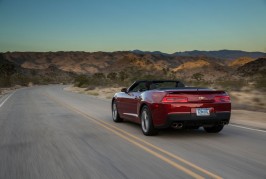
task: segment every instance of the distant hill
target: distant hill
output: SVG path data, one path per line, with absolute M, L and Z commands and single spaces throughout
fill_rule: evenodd
M 247 80 L 245 75 L 251 73 L 257 74 L 261 73 L 261 69 L 265 63 L 265 58 L 260 58 L 259 62 L 250 57 L 240 58 L 233 60 L 224 59 L 201 55 L 191 56 L 182 54 L 185 56 L 164 54 L 159 52 L 148 53 L 123 51 L 115 52 L 64 52 L 14 52 L 0 53 L 0 84 L 25 84 L 29 82 L 36 84 L 40 84 L 70 82 L 75 78 L 79 76 L 86 76 L 96 80 L 96 81 L 104 83 L 108 82 L 113 83 L 112 79 L 116 80 L 115 82 L 122 84 L 128 84 L 140 79 L 180 79 L 186 81 L 194 81 L 198 82 L 203 81 L 210 83 L 222 81 Z M 200 73 L 201 79 L 196 78 Z M 5 76 L 11 77 L 7 79 Z
M 237 69 L 237 72 L 242 75 L 246 76 L 263 75 L 264 75 L 265 78 L 266 76 L 266 58 L 260 58 L 258 59 L 245 64 Z
M 228 59 L 230 60 L 242 57 L 258 58 L 262 57 L 266 57 L 266 53 L 260 52 L 248 52 L 237 50 L 228 50 L 210 51 L 200 51 L 194 50 L 196 51 L 177 52 L 173 54 L 175 55 L 182 56 L 206 56 L 211 57 L 224 59 Z
M 168 56 L 172 54 L 169 54 L 158 51 L 146 51 L 136 50 L 132 50 L 134 51 L 130 51 L 136 54 L 146 54 L 159 55 L 163 55 Z
M 55 66 L 50 64 L 50 65 L 45 68 L 26 68 L 22 67 L 22 65 L 21 56 L 12 57 L 13 59 L 6 58 L 6 55 L 0 53 L 0 87 L 6 87 L 16 85 L 27 85 L 30 83 L 41 84 L 62 83 L 70 83 L 75 75 L 74 73 L 65 71 L 59 69 Z M 27 62 L 28 61 L 24 59 L 23 61 Z M 44 65 L 45 64 L 40 64 L 40 66 Z M 37 56 L 36 59 L 38 58 Z
M 227 50 L 209 51 L 197 51 L 199 50 L 190 51 L 178 52 L 171 54 L 161 53 L 163 52 L 157 51 L 152 52 L 146 51 L 134 50 L 133 53 L 140 54 L 159 54 L 164 55 L 183 56 L 204 56 L 209 57 L 222 59 L 231 60 L 243 57 L 247 57 L 255 59 L 257 58 L 266 57 L 266 53 L 260 52 L 249 52 L 237 50 Z
M 164 69 L 168 69 L 170 70 L 176 68 L 185 63 L 189 63 L 178 70 L 184 71 L 189 68 L 189 64 L 194 64 L 195 68 L 197 67 L 201 67 L 201 64 L 197 65 L 197 63 L 204 61 L 205 63 L 214 64 L 209 66 L 223 66 L 227 63 L 223 60 L 207 57 L 173 56 L 158 54 L 138 54 L 131 52 L 96 52 L 92 53 L 86 52 L 14 52 L 12 53 L 4 53 L 3 56 L 7 61 L 12 62 L 18 66 L 25 69 L 31 69 L 42 70 L 46 69 L 51 66 L 55 67 L 63 71 L 76 73 L 77 74 L 85 74 L 104 73 L 115 72 L 123 70 L 131 71 L 134 70 L 144 70 L 156 73 L 156 71 L 161 71 Z

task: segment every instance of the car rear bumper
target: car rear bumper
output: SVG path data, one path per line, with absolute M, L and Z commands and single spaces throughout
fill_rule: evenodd
M 199 126 L 218 125 L 223 123 L 224 124 L 228 124 L 230 119 L 231 113 L 232 112 L 215 112 L 217 113 L 213 113 L 209 116 L 196 116 L 196 114 L 194 113 L 172 113 L 167 115 L 167 118 L 165 124 L 157 126 L 154 127 L 159 128 L 166 128 L 170 127 L 173 123 L 182 123 L 184 128 L 187 127 Z

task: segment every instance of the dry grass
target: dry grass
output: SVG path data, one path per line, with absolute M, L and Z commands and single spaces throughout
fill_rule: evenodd
M 266 111 L 266 93 L 264 92 L 252 90 L 248 91 L 249 90 L 243 90 L 239 91 L 232 91 L 231 90 L 230 95 L 232 99 L 232 103 L 234 107 L 241 108 L 241 106 L 248 109 L 249 107 L 256 110 L 257 109 L 262 111 Z
M 97 87 L 94 89 L 82 88 L 71 86 L 70 87 L 66 87 L 65 89 L 66 91 L 70 91 L 79 93 L 84 94 L 95 96 L 97 96 L 97 98 L 106 99 L 111 99 L 114 95 L 116 93 L 120 91 L 122 87 L 116 87 L 118 88 L 111 87 L 107 87 L 103 88 L 105 87 L 99 88 L 101 87 Z
M 11 92 L 17 89 L 21 88 L 23 87 L 19 85 L 15 85 L 17 86 L 6 88 L 0 88 L 0 95 L 3 95 Z
M 239 58 L 230 62 L 229 64 L 228 62 L 228 66 L 232 67 L 237 66 L 243 66 L 243 65 L 252 61 L 257 60 L 252 58 L 246 57 L 241 57 L 243 58 Z
M 181 70 L 190 70 L 196 68 L 201 68 L 205 66 L 209 66 L 210 64 L 210 63 L 204 60 L 196 60 L 198 61 L 188 62 L 187 62 L 173 69 L 173 71 L 176 71 L 174 72 Z
M 233 108 L 238 109 L 244 109 L 249 110 L 262 111 L 266 112 L 266 96 L 265 92 L 258 91 L 252 90 L 248 90 L 244 89 L 246 90 L 234 91 L 229 92 L 232 102 L 232 104 Z M 86 88 L 81 88 L 72 86 L 70 87 L 65 88 L 65 90 L 84 94 L 95 96 L 98 98 L 105 99 L 111 99 L 115 93 L 120 92 L 120 91 L 122 87 L 115 87 L 117 88 L 111 87 L 106 87 Z

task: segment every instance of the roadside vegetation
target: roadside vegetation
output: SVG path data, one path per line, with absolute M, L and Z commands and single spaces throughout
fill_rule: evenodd
M 0 88 L 4 88 L 18 86 L 40 85 L 50 84 L 67 83 L 72 83 L 75 75 L 70 73 L 62 73 L 57 71 L 57 69 L 53 69 L 53 67 L 52 67 L 47 70 L 43 71 L 30 69 L 26 69 L 22 70 L 18 68 L 13 64 L 9 63 L 0 63 Z
M 77 92 L 95 96 L 99 98 L 108 99 L 112 98 L 115 93 L 120 91 L 122 87 L 127 87 L 137 80 L 142 80 L 146 79 L 151 80 L 156 79 L 171 79 L 180 80 L 186 84 L 187 86 L 204 87 L 227 91 L 231 97 L 233 104 L 233 109 L 243 109 L 261 111 L 266 111 L 266 78 L 265 73 L 260 73 L 259 75 L 246 77 L 246 76 L 235 78 L 229 76 L 220 77 L 215 80 L 210 79 L 203 73 L 198 72 L 194 73 L 190 76 L 186 76 L 186 77 L 181 74 L 165 70 L 156 73 L 138 70 L 132 73 L 132 69 L 122 71 L 107 73 L 108 74 L 100 73 L 96 73 L 93 75 L 79 75 L 74 78 L 74 85 L 73 89 Z
M 184 78 L 183 76 L 179 76 L 176 74 L 171 72 L 166 74 L 159 73 L 155 74 L 151 73 L 151 74 L 144 72 L 139 72 L 131 73 L 124 71 L 119 72 L 112 72 L 107 74 L 101 73 L 96 73 L 93 75 L 87 75 L 83 74 L 81 75 L 77 75 L 74 79 L 74 86 L 84 88 L 94 89 L 96 87 L 109 87 L 128 86 L 137 80 L 163 80 L 165 79 L 180 80 L 189 86 L 204 87 L 209 87 L 217 89 L 223 89 L 229 91 L 238 91 L 250 89 L 249 90 L 255 89 L 261 91 L 265 91 L 266 87 L 266 76 L 262 76 L 254 78 L 230 78 L 230 76 L 226 76 L 218 78 L 215 80 L 207 80 L 204 78 L 204 74 L 200 73 L 196 73 L 189 77 Z

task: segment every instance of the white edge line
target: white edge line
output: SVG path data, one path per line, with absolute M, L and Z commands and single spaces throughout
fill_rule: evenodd
M 251 130 L 255 131 L 262 132 L 266 133 L 266 131 L 264 130 L 257 129 L 253 128 L 246 127 L 233 124 L 228 124 L 231 126 L 232 126 L 245 129 Z
M 0 105 L 0 109 L 4 104 L 4 103 L 16 92 L 11 93 Z

